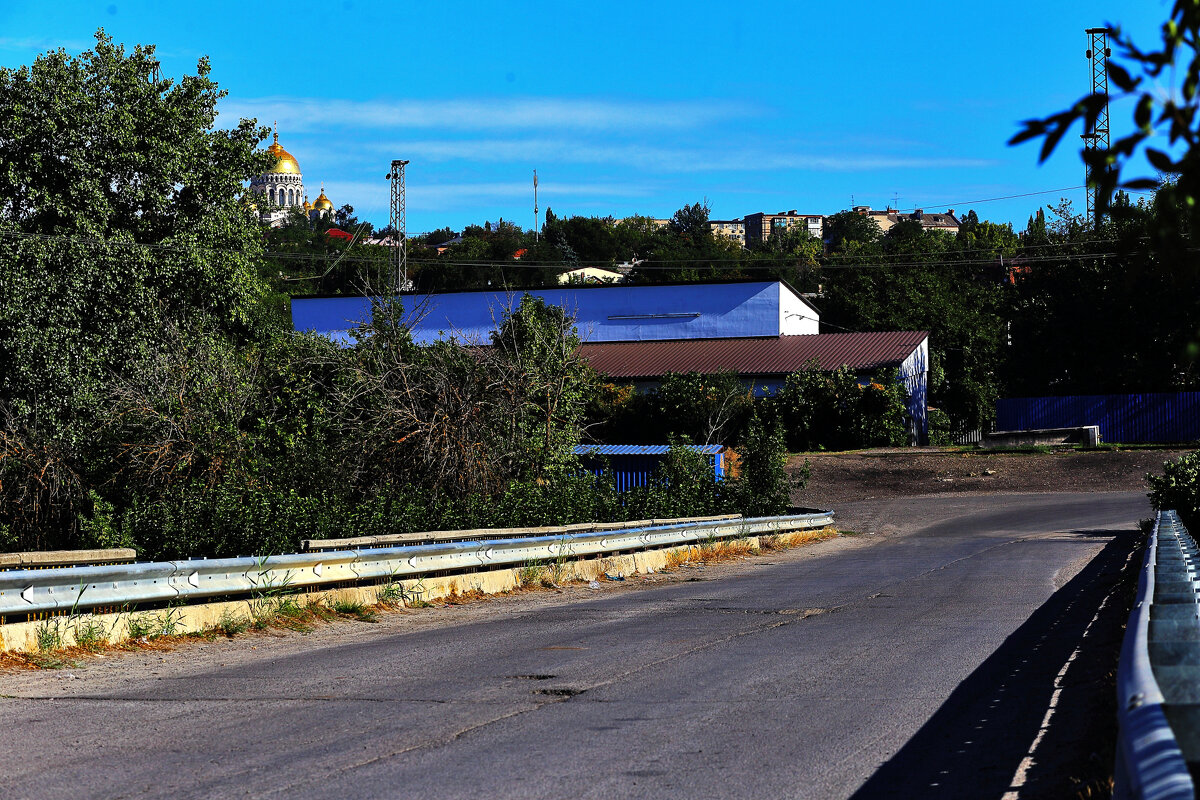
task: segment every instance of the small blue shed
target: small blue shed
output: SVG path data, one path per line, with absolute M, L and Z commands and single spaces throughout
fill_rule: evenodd
M 608 468 L 615 477 L 617 490 L 622 492 L 649 484 L 651 478 L 670 449 L 668 445 L 581 445 L 574 448 L 587 472 L 598 475 Z M 734 476 L 735 455 L 731 449 L 723 445 L 687 445 L 686 447 L 703 455 L 712 468 L 714 476 L 718 480 Z

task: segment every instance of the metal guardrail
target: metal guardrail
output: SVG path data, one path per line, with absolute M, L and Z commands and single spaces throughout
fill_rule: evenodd
M 1196 794 L 1188 765 L 1200 762 L 1200 664 L 1200 604 L 1196 601 L 1200 585 L 1200 550 L 1173 510 L 1158 513 L 1146 552 L 1137 596 L 1124 637 L 1117 678 L 1119 732 L 1113 797 L 1123 800 L 1192 800 Z
M 0 572 L 0 616 L 202 600 L 222 596 L 250 595 L 303 589 L 336 583 L 392 581 L 451 571 L 494 568 L 678 545 L 716 539 L 774 534 L 825 527 L 833 522 L 833 511 L 810 514 L 659 525 L 560 535 L 494 539 L 290 554 L 260 558 L 192 559 L 180 561 Z
M 302 540 L 301 551 L 350 549 L 451 541 L 463 541 L 508 538 L 528 538 L 532 536 L 559 536 L 566 534 L 583 533 L 701 522 L 731 522 L 743 519 L 740 513 L 699 517 L 641 520 L 612 523 L 580 523 L 571 525 L 530 528 L 499 528 L 417 532 L 411 533 L 318 540 Z

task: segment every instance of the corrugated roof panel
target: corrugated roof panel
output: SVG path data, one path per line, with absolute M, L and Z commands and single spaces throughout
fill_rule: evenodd
M 669 445 L 630 445 L 608 444 L 577 445 L 573 453 L 577 455 L 599 455 L 603 456 L 620 455 L 665 455 L 669 450 Z M 720 454 L 724 449 L 724 445 L 687 445 L 688 448 L 707 455 L 713 455 Z
M 706 284 L 574 286 L 506 292 L 490 291 L 436 293 L 427 295 L 403 295 L 401 299 L 414 342 L 423 345 L 455 336 L 460 342 L 486 344 L 506 312 L 518 305 L 526 292 L 562 309 L 574 320 L 580 336 L 587 341 L 653 341 L 731 337 L 759 337 L 814 330 L 819 311 L 781 282 L 754 281 Z M 317 332 L 349 345 L 351 331 L 373 315 L 371 298 L 341 297 L 296 297 L 291 302 L 294 330 Z
M 833 370 L 843 366 L 858 371 L 900 366 L 927 337 L 927 332 L 915 331 L 828 334 L 753 338 L 595 343 L 583 344 L 581 354 L 601 374 L 616 378 L 656 378 L 668 373 L 712 373 L 731 370 L 743 375 L 785 375 L 805 368 L 813 363 L 821 370 Z

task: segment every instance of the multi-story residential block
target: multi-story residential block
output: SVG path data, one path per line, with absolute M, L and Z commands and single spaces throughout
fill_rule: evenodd
M 911 220 L 919 222 L 925 230 L 941 230 L 956 235 L 961 224 L 954 214 L 954 209 L 949 209 L 944 213 L 932 213 L 917 209 L 910 213 L 899 213 L 896 209 L 874 210 L 869 206 L 855 206 L 852 210 L 873 220 L 880 228 L 885 233 L 898 222 Z
M 768 240 L 773 233 L 798 228 L 805 230 L 816 239 L 823 239 L 823 215 L 809 214 L 800 214 L 795 209 L 772 214 L 761 212 L 747 215 L 744 219 L 745 237 L 745 245 L 750 246 Z
M 744 247 L 746 243 L 745 228 L 745 223 L 743 219 L 733 219 L 731 220 L 710 220 L 709 223 L 714 236 L 721 236 L 732 239 Z

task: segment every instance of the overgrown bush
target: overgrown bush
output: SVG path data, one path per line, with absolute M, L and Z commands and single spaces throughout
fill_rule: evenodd
M 808 474 L 807 465 L 803 471 L 791 476 L 786 472 L 787 452 L 783 430 L 775 420 L 765 421 L 756 415 L 752 418 L 739 448 L 741 475 L 736 485 L 737 503 L 740 511 L 749 516 L 763 516 L 784 514 L 791 505 L 790 496 L 792 490 L 802 488 Z
M 765 401 L 771 412 L 782 425 L 788 448 L 793 451 L 840 450 L 877 446 L 901 446 L 909 443 L 907 393 L 894 370 L 883 373 L 864 386 L 848 367 L 824 373 L 814 366 L 788 375 L 782 388 Z
M 929 408 L 927 412 L 927 421 L 929 444 L 933 446 L 947 446 L 953 444 L 953 435 L 950 418 L 943 410 L 935 408 Z
M 1148 474 L 1147 480 L 1151 488 L 1149 496 L 1154 507 L 1159 510 L 1174 510 L 1178 512 L 1183 522 L 1193 533 L 1200 532 L 1200 500 L 1200 451 L 1185 454 L 1175 461 L 1164 462 L 1163 475 Z

